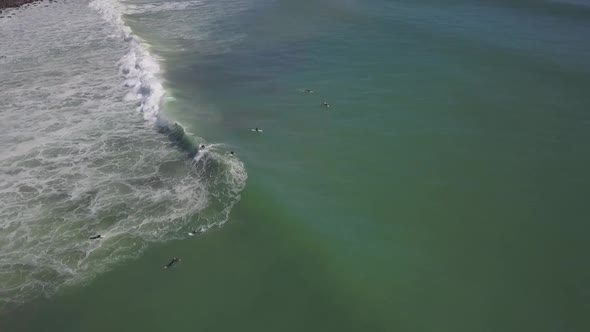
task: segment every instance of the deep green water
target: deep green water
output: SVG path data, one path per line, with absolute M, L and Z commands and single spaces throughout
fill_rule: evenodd
M 163 112 L 206 141 L 224 143 L 247 165 L 248 183 L 226 226 L 198 238 L 152 246 L 140 259 L 125 263 L 86 286 L 67 288 L 56 297 L 32 302 L 0 320 L 1 331 L 519 331 L 590 331 L 590 292 L 589 235 L 590 160 L 588 145 L 590 141 L 590 6 L 585 1 L 453 1 L 221 0 L 176 10 L 139 11 L 124 18 L 134 31 L 152 46 L 152 52 L 160 58 L 168 97 Z M 174 255 L 184 259 L 176 269 L 163 273 L 160 265 Z M 265 129 L 261 135 L 250 131 L 253 126 Z M 331 104 L 329 110 L 321 106 L 323 100 Z

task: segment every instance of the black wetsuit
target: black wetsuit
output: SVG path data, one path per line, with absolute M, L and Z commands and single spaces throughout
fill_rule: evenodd
M 194 230 L 190 233 L 193 235 L 199 235 L 204 232 L 204 229 L 196 229 L 198 230 Z
M 172 259 L 168 264 L 163 267 L 165 268 L 169 268 L 171 267 L 176 263 L 180 261 L 180 259 L 176 258 L 176 257 Z
M 102 238 L 102 236 L 100 235 L 94 235 L 96 236 L 91 236 L 90 239 L 93 240 Z

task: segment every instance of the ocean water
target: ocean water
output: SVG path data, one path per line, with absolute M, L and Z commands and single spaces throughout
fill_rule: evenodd
M 590 279 L 588 225 L 590 114 L 590 5 L 587 1 L 269 0 L 166 1 L 141 0 L 81 0 L 23 9 L 0 21 L 0 145 L 0 331 L 414 331 L 589 331 Z M 170 271 L 161 269 L 174 256 L 183 260 Z M 206 232 L 193 238 L 186 233 L 201 226 Z M 106 236 L 98 242 L 87 239 L 97 232 Z
M 194 156 L 189 145 L 197 145 L 202 139 L 183 136 L 182 131 L 159 114 L 164 90 L 158 77 L 159 65 L 124 24 L 109 3 L 91 2 L 80 3 L 54 3 L 49 7 L 24 9 L 13 22 L 3 22 L 2 107 L 4 119 L 2 126 L 2 166 L 0 261 L 0 304 L 6 309 L 40 295 L 51 295 L 63 285 L 84 283 L 117 262 L 138 255 L 151 243 L 186 237 L 188 231 L 197 228 L 207 229 L 224 223 L 233 204 L 237 201 L 247 176 L 241 161 L 218 152 L 215 143 Z M 104 241 L 88 240 L 94 234 L 103 234 Z M 73 18 L 63 25 L 63 15 Z

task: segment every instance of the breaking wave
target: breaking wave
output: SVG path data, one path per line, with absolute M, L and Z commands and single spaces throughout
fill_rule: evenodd
M 185 132 L 180 124 L 171 124 L 160 116 L 160 108 L 165 91 L 158 75 L 161 68 L 144 44 L 123 22 L 121 4 L 111 0 L 96 0 L 89 3 L 85 1 L 51 4 L 47 7 L 30 7 L 21 11 L 15 19 L 2 23 L 0 53 L 5 56 L 0 71 L 0 104 L 3 120 L 0 124 L 0 144 L 3 148 L 0 157 L 0 312 L 40 295 L 52 295 L 64 285 L 80 284 L 109 269 L 117 262 L 137 256 L 151 243 L 184 238 L 188 230 L 201 226 L 204 230 L 224 224 L 246 183 L 247 175 L 241 160 L 227 154 L 222 144 L 210 144 L 206 151 L 198 152 L 197 146 L 204 141 Z M 101 233 L 105 238 L 94 242 L 88 238 Z M 134 108 L 139 110 L 145 121 L 134 112 Z M 96 10 L 110 23 L 106 25 Z M 65 16 L 69 24 L 62 24 Z

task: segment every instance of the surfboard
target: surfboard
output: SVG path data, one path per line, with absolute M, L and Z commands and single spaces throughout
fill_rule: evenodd
M 263 132 L 263 130 L 261 129 L 255 130 L 257 129 L 251 129 L 252 132 Z
M 195 231 L 188 232 L 188 235 L 191 236 L 199 235 L 204 233 L 205 231 L 205 229 L 201 229 L 203 228 L 199 229 L 195 232 Z

